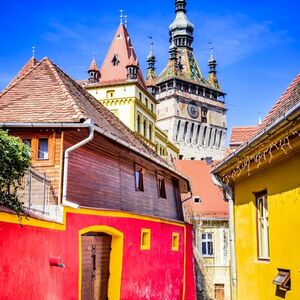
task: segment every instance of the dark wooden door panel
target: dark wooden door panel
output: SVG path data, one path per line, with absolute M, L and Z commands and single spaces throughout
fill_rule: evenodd
M 109 267 L 110 262 L 111 242 L 111 236 L 99 233 L 91 233 L 82 236 L 82 300 L 107 300 L 108 298 Z

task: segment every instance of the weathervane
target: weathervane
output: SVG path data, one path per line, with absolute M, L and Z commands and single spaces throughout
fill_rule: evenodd
M 124 10 L 122 10 L 124 9 L 120 10 L 120 24 L 123 25 L 123 16 L 124 18 L 123 14 Z
M 35 46 L 32 46 L 32 58 L 35 58 Z

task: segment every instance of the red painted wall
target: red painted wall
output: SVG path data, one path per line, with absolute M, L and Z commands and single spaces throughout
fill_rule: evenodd
M 182 299 L 183 286 L 184 254 L 184 227 L 162 223 L 126 218 L 115 218 L 89 215 L 67 214 L 67 221 L 66 231 L 52 230 L 15 224 L 0 222 L 0 300 L 29 299 L 57 300 L 78 298 L 78 230 L 95 225 L 105 225 L 113 227 L 124 233 L 124 251 L 121 290 L 121 299 L 126 300 L 150 299 L 177 300 Z M 195 300 L 192 255 L 192 243 L 191 228 L 187 225 L 187 236 L 186 285 L 185 300 Z M 151 228 L 151 249 L 147 251 L 140 251 L 140 242 L 141 228 Z M 61 256 L 66 266 L 65 270 L 49 266 L 49 256 Z M 172 232 L 178 232 L 180 236 L 180 247 L 178 252 L 171 251 L 171 242 Z

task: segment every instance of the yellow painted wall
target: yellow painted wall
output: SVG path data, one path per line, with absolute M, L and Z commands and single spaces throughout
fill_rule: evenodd
M 284 299 L 288 300 L 295 300 L 300 299 L 300 152 L 295 152 L 292 157 L 287 157 L 273 165 L 271 165 L 244 179 L 234 184 L 235 208 L 235 224 L 237 267 L 237 300 L 260 300 L 283 299 L 276 295 L 276 286 L 272 282 L 277 273 L 277 267 L 291 270 L 291 291 L 287 292 Z M 256 217 L 255 199 L 254 192 L 258 192 L 267 189 L 268 200 L 270 248 L 270 261 L 258 261 L 257 254 Z
M 174 158 L 179 156 L 179 149 L 169 141 L 166 134 L 164 133 L 155 125 L 156 121 L 156 100 L 149 94 L 145 92 L 134 83 L 132 84 L 123 84 L 111 86 L 97 87 L 88 88 L 87 91 L 92 95 L 111 111 L 126 125 L 133 131 L 138 132 L 137 127 L 137 119 L 138 113 L 141 117 L 141 124 L 139 134 L 146 144 L 155 150 L 156 146 L 158 154 L 160 154 L 160 148 L 163 148 L 166 155 L 162 156 L 171 156 Z M 150 141 L 149 130 L 149 125 L 153 124 L 152 133 L 152 138 Z M 144 136 L 143 125 L 145 119 L 147 123 L 146 128 L 146 136 Z

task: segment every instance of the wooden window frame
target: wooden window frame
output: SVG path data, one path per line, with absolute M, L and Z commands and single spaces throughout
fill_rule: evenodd
M 269 226 L 268 205 L 267 190 L 266 190 L 253 194 L 255 194 L 256 219 L 256 224 L 257 246 L 257 256 L 258 260 L 263 261 L 270 261 L 270 253 L 269 232 Z M 262 206 L 263 212 L 262 221 L 260 221 L 259 201 L 263 200 Z M 261 231 L 264 231 L 262 237 L 261 235 Z M 261 230 L 259 229 L 262 228 Z M 268 253 L 267 255 L 265 254 Z
M 141 232 L 140 249 L 143 250 L 150 250 L 151 248 L 151 229 L 142 228 Z
M 55 132 L 50 132 L 52 133 L 41 133 L 25 134 L 17 135 L 23 140 L 31 140 L 31 163 L 33 167 L 42 167 L 53 166 L 55 162 Z M 42 139 L 48 139 L 48 157 L 49 158 L 45 159 L 38 158 L 39 144 L 39 140 Z
M 134 167 L 134 169 L 135 189 L 138 192 L 144 192 L 144 177 L 145 171 L 143 167 L 137 164 L 135 164 Z M 137 173 L 139 173 L 139 182 L 137 185 Z
M 165 177 L 159 174 L 157 174 L 157 183 L 158 193 L 158 197 L 163 199 L 167 199 L 166 186 L 165 181 Z M 160 189 L 163 188 L 163 190 Z M 160 185 L 163 184 L 162 186 Z

